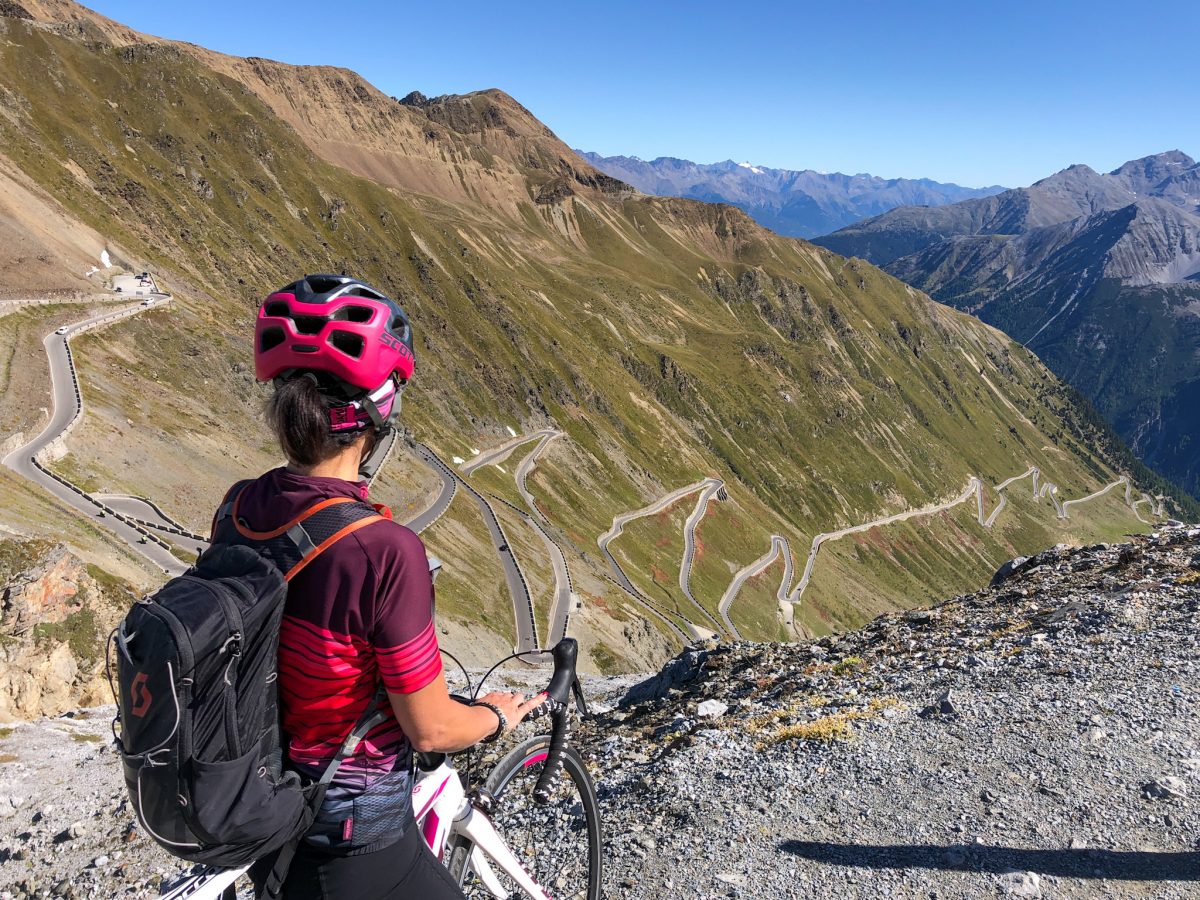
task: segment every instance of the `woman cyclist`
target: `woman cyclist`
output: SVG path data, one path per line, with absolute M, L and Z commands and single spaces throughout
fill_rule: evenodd
M 413 750 L 451 752 L 503 735 L 543 701 L 513 693 L 490 693 L 471 706 L 454 701 L 447 693 L 433 621 L 433 585 L 421 539 L 377 506 L 382 516 L 331 544 L 290 581 L 279 645 L 279 703 L 290 768 L 318 779 L 363 711 L 378 700 L 380 683 L 386 690 L 388 715 L 339 766 L 316 821 L 301 843 L 282 888 L 284 900 L 360 900 L 460 898 L 461 892 L 424 843 L 413 821 L 410 772 Z M 367 501 L 367 484 L 359 476 L 360 467 L 397 419 L 403 390 L 414 371 L 412 329 L 401 306 L 364 283 L 344 276 L 312 275 L 270 294 L 259 309 L 255 337 L 256 378 L 275 383 L 266 416 L 288 463 L 237 489 L 235 519 L 246 534 L 275 535 L 323 501 L 344 498 Z

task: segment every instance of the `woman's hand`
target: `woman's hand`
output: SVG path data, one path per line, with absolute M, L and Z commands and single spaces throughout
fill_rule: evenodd
M 507 721 L 507 726 L 504 733 L 509 733 L 531 712 L 545 702 L 548 694 L 542 693 L 527 699 L 519 692 L 492 692 L 476 699 L 481 703 L 488 703 L 500 709 Z
M 420 751 L 454 753 L 473 745 L 493 734 L 498 723 L 494 711 L 481 706 L 471 706 L 462 701 L 451 700 L 443 676 L 440 672 L 431 683 L 418 691 L 408 694 L 389 693 L 389 699 L 398 722 L 415 749 Z M 539 694 L 527 700 L 521 693 L 505 692 L 492 692 L 478 699 L 493 705 L 502 712 L 508 722 L 506 731 L 510 731 L 532 711 L 545 702 L 546 694 Z

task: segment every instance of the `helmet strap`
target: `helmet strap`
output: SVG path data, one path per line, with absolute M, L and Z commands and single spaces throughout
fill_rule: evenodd
M 378 436 L 382 436 L 391 430 L 399 416 L 404 385 L 390 377 L 387 381 L 378 388 L 351 402 L 333 406 L 329 409 L 330 425 L 331 429 L 335 434 L 362 430 L 373 426 Z M 387 409 L 386 416 L 382 409 Z

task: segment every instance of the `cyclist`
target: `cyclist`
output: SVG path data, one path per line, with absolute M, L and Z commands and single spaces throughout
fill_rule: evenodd
M 281 717 L 290 767 L 309 777 L 319 777 L 358 718 L 384 685 L 391 710 L 387 721 L 373 729 L 338 770 L 316 821 L 301 843 L 282 889 L 285 899 L 462 898 L 462 893 L 426 846 L 414 824 L 410 791 L 412 750 L 451 752 L 502 736 L 544 700 L 515 693 L 490 693 L 471 706 L 456 702 L 447 693 L 433 620 L 433 587 L 426 552 L 418 536 L 386 516 L 340 539 L 291 580 L 280 635 L 278 676 Z M 412 329 L 400 305 L 362 282 L 345 276 L 311 275 L 270 294 L 260 307 L 255 332 L 256 378 L 275 383 L 265 414 L 288 462 L 243 487 L 237 501 L 237 517 L 245 528 L 261 533 L 279 529 L 323 500 L 345 497 L 367 501 L 367 484 L 359 478 L 360 466 L 397 420 L 403 390 L 414 372 Z M 265 871 L 256 871 L 260 890 Z

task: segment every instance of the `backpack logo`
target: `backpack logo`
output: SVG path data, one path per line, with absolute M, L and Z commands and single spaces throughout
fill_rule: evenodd
M 143 672 L 138 672 L 131 684 L 130 689 L 132 704 L 130 711 L 133 716 L 141 718 L 145 716 L 148 711 L 152 701 L 152 695 L 146 686 L 148 675 Z

